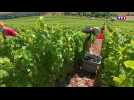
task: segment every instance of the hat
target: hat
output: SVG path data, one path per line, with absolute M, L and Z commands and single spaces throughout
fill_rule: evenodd
M 85 27 L 82 31 L 84 33 L 91 33 L 92 32 L 92 28 L 89 26 Z

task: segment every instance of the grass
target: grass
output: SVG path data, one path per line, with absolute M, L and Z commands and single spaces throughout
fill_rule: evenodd
M 100 18 L 94 19 L 92 19 L 92 20 L 86 17 L 70 16 L 44 16 L 44 20 L 46 24 L 58 24 L 69 25 L 70 27 L 74 27 L 74 29 L 77 28 L 82 28 L 88 25 L 91 26 L 95 26 L 99 27 L 103 25 L 105 21 L 104 19 L 98 19 Z M 28 17 L 24 17 L 16 18 L 12 19 L 2 20 L 3 21 L 8 25 L 10 26 L 15 25 L 30 25 L 34 23 L 34 21 L 35 23 L 38 18 L 39 20 L 39 16 L 32 16 Z M 133 32 L 134 21 L 130 21 L 124 22 L 120 21 L 116 21 L 112 23 L 113 25 L 113 27 L 121 28 L 123 31 L 128 32 L 130 29 L 132 33 Z
M 102 25 L 100 24 L 104 22 L 104 21 L 100 19 L 94 20 L 89 20 L 89 19 L 85 17 L 81 17 L 67 16 L 45 16 L 44 19 L 47 25 L 48 24 L 59 24 L 70 25 L 79 26 L 87 24 L 95 25 L 99 26 L 97 25 Z M 16 18 L 12 19 L 2 20 L 3 21 L 9 25 L 14 24 L 31 24 L 35 22 L 39 17 L 37 16 L 34 16 L 30 17 L 24 17 Z M 99 20 L 99 22 L 97 21 Z

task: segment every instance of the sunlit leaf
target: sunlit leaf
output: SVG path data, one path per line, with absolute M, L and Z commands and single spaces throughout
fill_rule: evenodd
M 124 62 L 126 68 L 132 68 L 130 69 L 134 70 L 134 61 L 133 60 L 129 60 Z
M 0 70 L 0 79 L 2 79 L 8 76 L 9 75 L 7 71 L 3 70 Z

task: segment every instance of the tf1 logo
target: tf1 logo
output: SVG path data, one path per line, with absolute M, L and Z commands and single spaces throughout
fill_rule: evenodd
M 126 20 L 127 19 L 126 16 L 117 16 L 117 20 Z

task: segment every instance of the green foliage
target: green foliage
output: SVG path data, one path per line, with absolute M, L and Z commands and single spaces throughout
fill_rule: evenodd
M 66 72 L 67 70 L 72 69 L 75 61 L 75 58 L 79 58 L 79 53 L 83 51 L 83 38 L 82 33 L 78 31 L 74 31 L 74 30 L 67 26 L 61 25 L 55 24 L 57 25 L 49 25 L 45 24 L 42 18 L 41 18 L 31 26 L 26 26 L 16 27 L 17 33 L 18 31 L 18 36 L 15 38 L 8 39 L 2 42 L 1 41 L 1 46 L 0 50 L 1 52 L 0 56 L 2 57 L 6 57 L 6 60 L 5 58 L 1 58 L 0 60 L 0 64 L 2 64 L 0 77 L 3 82 L 1 82 L 7 86 L 15 86 L 19 87 L 28 86 L 55 86 L 55 81 L 59 79 L 64 78 L 68 72 Z M 10 66 L 13 69 L 9 70 Z M 5 81 L 2 79 L 6 77 Z
M 107 85 L 108 86 L 134 86 L 133 75 L 134 71 L 133 70 L 134 65 L 133 64 L 133 58 L 134 54 L 133 49 L 134 46 L 132 40 L 133 42 L 133 35 L 132 35 L 128 33 L 128 34 L 124 32 L 118 28 L 113 28 L 112 36 L 108 39 L 110 40 L 105 40 L 103 48 L 102 57 L 103 55 L 102 66 L 102 80 L 103 84 Z
M 130 69 L 134 70 L 134 61 L 128 60 L 129 61 L 125 61 L 124 63 L 127 69 L 128 68 L 132 68 Z
M 83 34 L 80 32 L 83 27 L 87 25 L 96 26 L 101 26 L 104 22 L 104 20 L 98 20 L 100 19 L 92 20 L 88 20 L 83 18 L 69 17 L 42 17 L 35 22 L 36 17 L 27 19 L 27 18 L 15 20 L 15 24 L 14 21 L 9 20 L 5 21 L 11 26 L 16 29 L 18 33 L 17 37 L 5 40 L 0 35 L 0 87 L 29 87 L 34 86 L 38 87 L 47 86 L 55 86 L 55 82 L 65 77 L 68 72 L 71 71 L 75 62 L 80 60 L 83 56 Z M 133 69 L 134 53 L 134 43 L 133 30 L 132 28 L 134 23 L 130 22 L 118 22 L 116 21 L 111 23 L 107 23 L 107 30 L 105 34 L 105 40 L 103 45 L 102 56 L 103 57 L 102 62 L 101 78 L 102 82 L 105 86 L 120 86 L 124 87 L 127 86 L 131 87 L 134 86 L 133 77 L 134 73 Z M 112 36 L 109 36 L 110 32 L 112 32 Z M 30 24 L 26 24 L 26 22 L 29 23 Z

